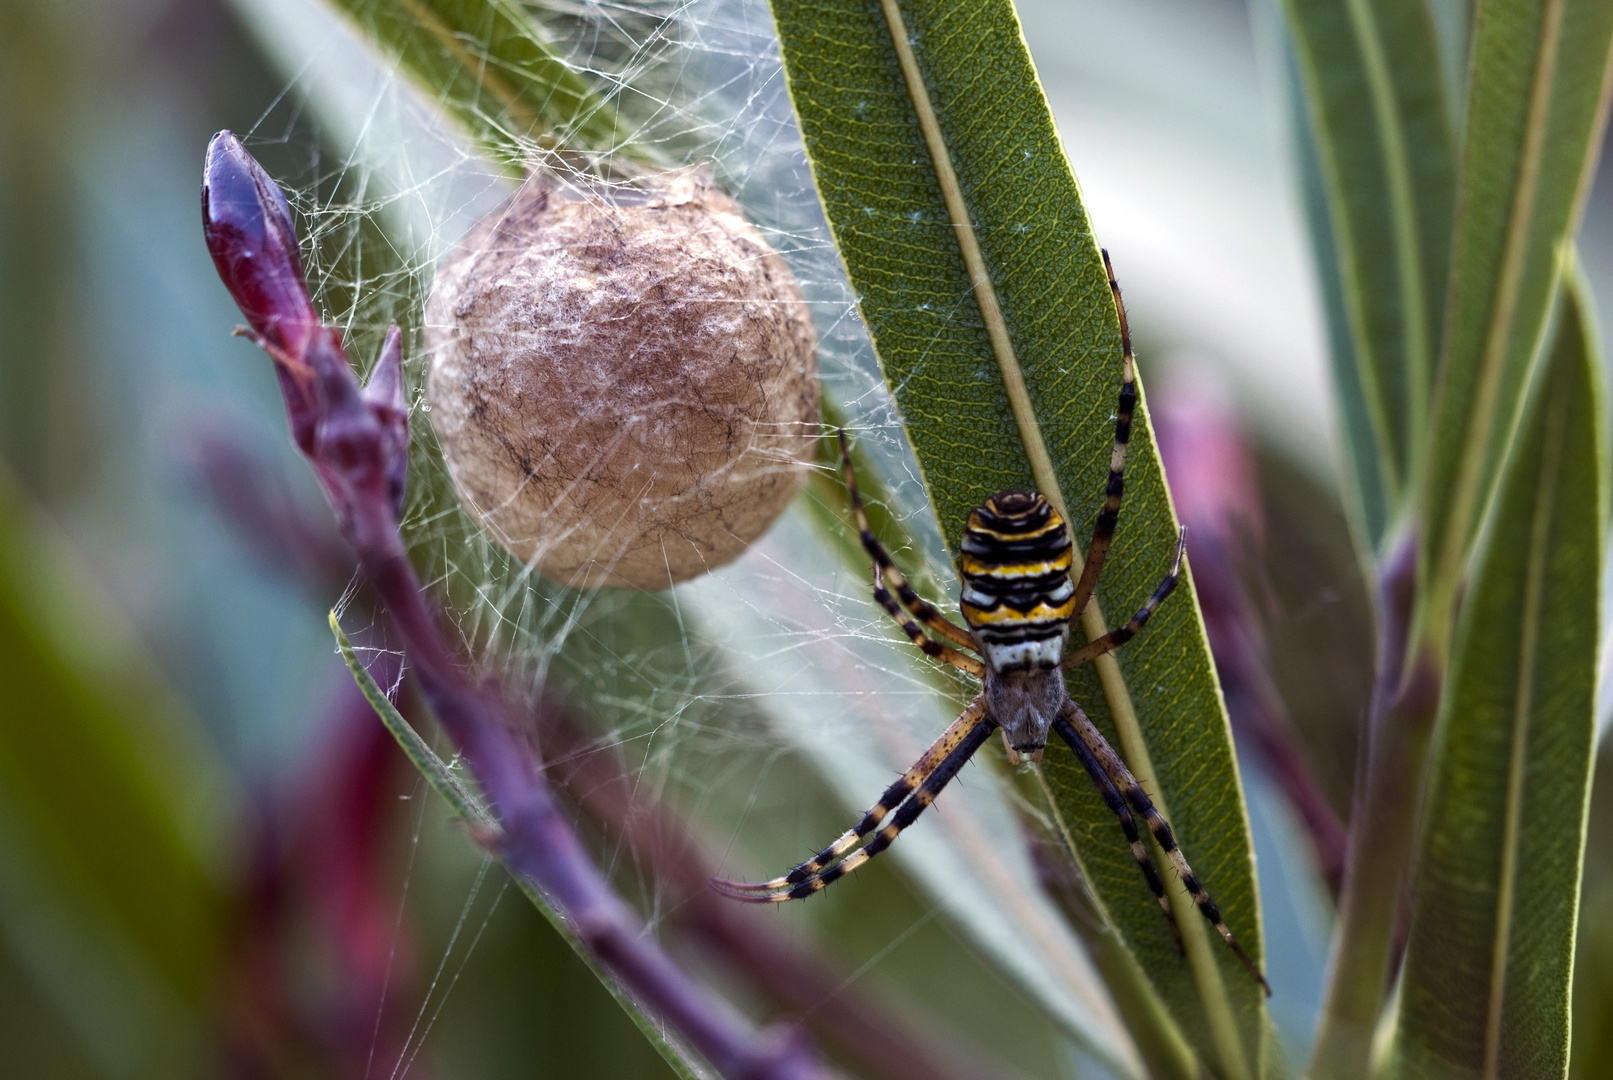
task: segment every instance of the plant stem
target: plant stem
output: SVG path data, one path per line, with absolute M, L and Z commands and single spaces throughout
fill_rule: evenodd
M 1311 1080 L 1357 1080 L 1370 1074 L 1372 1040 L 1388 994 L 1394 963 L 1397 921 L 1405 876 L 1415 836 L 1415 822 L 1428 746 L 1440 697 L 1440 670 L 1430 651 L 1420 645 L 1406 664 L 1406 641 L 1415 582 L 1416 539 L 1409 536 L 1399 544 L 1381 569 L 1377 674 L 1367 732 L 1365 770 L 1358 780 L 1330 982 L 1307 1076 Z

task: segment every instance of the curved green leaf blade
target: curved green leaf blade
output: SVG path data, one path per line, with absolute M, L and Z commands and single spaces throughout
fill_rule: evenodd
M 973 5 L 826 3 L 775 0 L 774 10 L 789 87 L 827 217 L 925 479 L 943 535 L 954 541 L 967 513 L 996 490 L 1034 486 L 1067 505 L 1078 536 L 1087 533 L 1101 501 L 1120 377 L 1119 328 L 1099 254 L 1011 7 L 1005 1 Z M 1095 665 L 1079 672 L 1071 687 L 1180 828 L 1181 843 L 1252 956 L 1260 957 L 1259 915 L 1248 832 L 1230 737 L 1190 585 L 1186 584 L 1101 680 Z M 1191 963 L 1183 960 L 1109 813 L 1070 754 L 1054 746 L 1048 753 L 1049 783 L 1085 870 L 1112 921 L 1195 1046 L 1226 1075 L 1253 1075 L 1260 1067 L 1264 1002 L 1259 988 L 1189 907 L 1181 909 Z M 1127 505 L 1099 594 L 1110 611 L 1129 613 L 1143 602 L 1168 567 L 1177 529 L 1146 420 L 1140 412 L 1128 466 Z M 929 108 L 966 217 L 956 218 L 920 120 Z M 965 260 L 973 239 L 991 296 Z M 905 76 L 897 42 L 909 44 L 917 78 Z
M 1329 367 L 1342 438 L 1342 450 L 1349 456 L 1342 474 L 1347 504 L 1362 553 L 1372 553 L 1387 530 L 1390 516 L 1389 479 L 1385 471 L 1387 463 L 1379 452 L 1377 431 L 1350 329 L 1344 283 L 1315 133 L 1302 111 L 1302 97 L 1297 62 L 1290 47 L 1283 50 L 1299 187 L 1308 224 L 1328 340 Z
M 1428 467 L 1422 488 L 1421 574 L 1427 594 L 1429 642 L 1442 653 L 1455 596 L 1479 522 L 1515 426 L 1556 285 L 1558 250 L 1574 233 L 1601 140 L 1613 67 L 1613 7 L 1604 0 L 1481 0 L 1476 17 L 1466 129 L 1458 182 L 1458 212 L 1453 251 L 1447 329 L 1439 375 Z
M 534 19 L 515 0 L 327 0 L 354 20 L 364 37 L 393 59 L 425 90 L 426 96 L 451 113 L 495 159 L 523 173 L 532 149 L 604 152 L 616 148 L 625 133 L 615 110 L 551 45 Z
M 1443 82 L 1439 40 L 1432 14 L 1423 0 L 1285 0 L 1284 7 L 1304 102 L 1296 110 L 1308 190 L 1307 207 L 1328 301 L 1335 383 L 1340 388 L 1361 519 L 1370 547 L 1376 550 L 1409 485 L 1424 438 L 1433 373 L 1442 325 L 1455 195 L 1455 139 Z
M 467 825 L 484 832 L 498 829 L 497 821 L 476 794 L 469 790 L 399 712 L 366 669 L 340 625 L 334 609 L 329 613 L 329 623 L 339 650 L 360 691 L 421 776 Z M 699 1059 L 671 1038 L 664 1025 L 648 1015 L 581 941 L 572 926 L 547 897 L 524 878 L 512 872 L 512 880 L 603 985 L 679 1077 L 696 1080 L 715 1075 Z
M 1601 363 L 1589 324 L 1588 293 L 1573 279 L 1565 293 L 1554 344 L 1539 376 L 1476 554 L 1475 572 L 1466 593 L 1438 727 L 1395 1044 L 1395 1067 L 1402 1077 L 1564 1077 L 1568 1061 L 1569 992 L 1594 732 L 1594 699 L 1608 507 L 1608 437 Z

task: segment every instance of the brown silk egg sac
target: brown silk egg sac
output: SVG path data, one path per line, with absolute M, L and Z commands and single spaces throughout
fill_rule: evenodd
M 536 178 L 472 231 L 440 267 L 426 306 L 425 340 L 432 359 L 428 388 L 431 417 L 462 505 L 496 541 L 552 581 L 576 587 L 616 585 L 655 590 L 703 574 L 737 557 L 771 525 L 805 483 L 818 431 L 819 396 L 815 332 L 789 268 L 703 171 L 677 174 L 655 190 L 564 189 Z

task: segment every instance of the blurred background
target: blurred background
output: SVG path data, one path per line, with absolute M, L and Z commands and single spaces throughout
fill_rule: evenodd
M 312 478 L 289 444 L 270 365 L 229 331 L 240 320 L 201 244 L 197 198 L 202 153 L 213 131 L 234 129 L 316 225 L 307 243 L 322 302 L 368 364 L 379 328 L 414 311 L 430 267 L 360 145 L 387 131 L 400 91 L 329 79 L 354 47 L 305 0 L 0 0 L 0 1076 L 606 1077 L 671 1075 L 614 1001 L 433 800 L 370 712 L 332 648 L 324 614 L 339 602 L 354 632 L 382 645 Z M 1369 611 L 1339 494 L 1319 303 L 1290 166 L 1279 28 L 1263 1 L 1026 2 L 1019 10 L 1099 237 L 1115 256 L 1234 722 L 1254 820 L 1277 1020 L 1290 1061 L 1302 1061 L 1320 992 L 1360 715 L 1370 678 Z M 731 921 L 682 867 L 744 843 L 750 865 L 782 860 L 839 831 L 855 806 L 820 757 L 762 732 L 749 697 L 692 674 L 698 650 L 673 597 L 647 601 L 639 638 L 609 637 L 511 667 L 550 694 L 543 737 L 581 830 L 674 953 L 761 1022 L 799 1018 L 848 1074 L 895 1077 L 904 1046 L 942 1045 L 953 1076 L 1109 1076 L 1069 1022 L 1038 1007 L 992 949 L 899 863 L 872 867 L 798 916 Z M 1594 792 L 1576 983 L 1575 1075 L 1613 1076 L 1613 790 Z M 750 18 L 748 70 L 768 70 L 765 5 L 548 4 L 562 41 L 605 70 L 621 46 L 675 25 L 680 43 Z M 1604 312 L 1613 310 L 1613 172 L 1603 166 L 1586 215 L 1580 248 Z M 870 365 L 852 344 L 827 372 L 868 425 L 882 422 Z M 470 176 L 429 219 L 433 243 L 449 242 L 499 190 Z M 895 439 L 893 505 L 922 506 Z M 838 1043 L 828 1031 L 856 1011 L 880 1029 Z M 820 335 L 835 342 L 845 300 L 820 305 Z M 642 601 L 604 601 L 568 629 Z M 450 575 L 449 590 L 480 587 L 473 569 Z M 411 169 L 454 171 L 425 155 Z

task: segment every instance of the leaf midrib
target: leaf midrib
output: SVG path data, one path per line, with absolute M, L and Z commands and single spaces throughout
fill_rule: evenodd
M 1062 495 L 1028 392 L 961 189 L 948 148 L 915 55 L 897 0 L 880 0 L 907 89 L 915 107 L 921 129 L 968 273 L 1010 404 L 1039 489 L 1068 520 Z
M 1348 10 L 1364 63 L 1390 197 L 1390 217 L 1395 237 L 1396 259 L 1403 307 L 1402 322 L 1405 364 L 1406 416 L 1411 429 L 1403 434 L 1407 453 L 1414 459 L 1399 464 L 1408 475 L 1417 469 L 1415 458 L 1423 442 L 1421 431 L 1426 414 L 1429 361 L 1429 332 L 1422 249 L 1405 132 L 1378 26 L 1369 0 L 1349 0 Z

